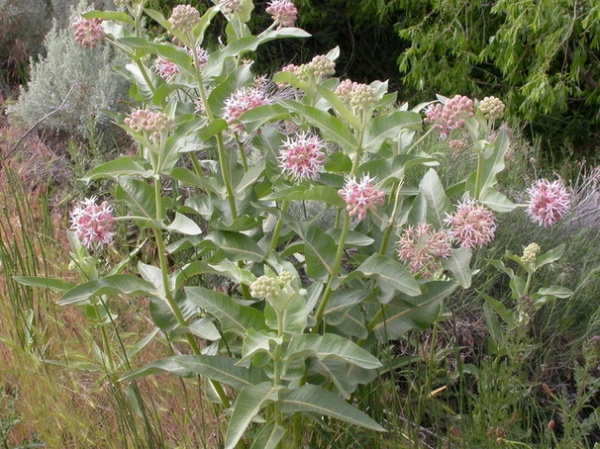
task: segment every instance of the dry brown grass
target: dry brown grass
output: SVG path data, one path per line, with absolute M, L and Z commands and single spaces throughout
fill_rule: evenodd
M 21 151 L 8 160 L 3 157 L 0 175 L 0 201 L 4 212 L 0 214 L 0 251 L 16 250 L 28 256 L 12 268 L 1 266 L 0 295 L 3 299 L 0 303 L 0 387 L 8 391 L 18 391 L 17 409 L 23 420 L 11 431 L 10 439 L 15 444 L 36 434 L 49 448 L 108 448 L 149 447 L 142 420 L 138 415 L 133 418 L 138 435 L 124 428 L 119 416 L 134 415 L 133 407 L 120 401 L 131 396 L 130 384 L 115 381 L 127 372 L 125 368 L 111 374 L 112 383 L 100 366 L 97 371 L 86 369 L 95 362 L 92 345 L 102 346 L 100 330 L 90 325 L 80 308 L 74 306 L 62 307 L 55 305 L 59 295 L 36 289 L 32 290 L 17 286 L 9 277 L 15 274 L 34 274 L 71 279 L 76 276 L 68 270 L 68 243 L 64 229 L 68 225 L 65 206 L 59 206 L 62 197 L 52 192 L 64 193 L 64 188 L 56 188 L 68 175 L 68 166 L 47 143 L 32 133 L 23 143 Z M 166 374 L 143 379 L 137 383 L 148 412 L 148 425 L 156 439 L 151 447 L 219 447 L 220 424 L 214 408 L 206 400 L 203 387 L 197 380 L 182 380 Z M 121 353 L 118 335 L 122 338 L 125 348 L 131 347 L 153 329 L 143 298 L 115 298 L 118 303 L 119 317 L 115 327 L 106 326 L 111 349 L 117 355 Z M 145 348 L 132 362 L 133 369 L 173 353 L 160 336 Z M 4 122 L 0 128 L 0 152 L 4 155 L 11 144 L 20 138 L 20 131 L 8 128 Z M 26 308 L 32 308 L 35 343 L 27 347 L 22 340 Z M 36 272 L 21 272 L 28 267 Z

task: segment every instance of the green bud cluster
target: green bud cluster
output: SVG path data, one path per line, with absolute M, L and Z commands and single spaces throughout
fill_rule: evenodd
M 479 109 L 483 114 L 486 119 L 491 120 L 495 120 L 501 118 L 503 115 L 505 106 L 503 102 L 499 99 L 495 97 L 491 96 L 492 97 L 485 97 L 479 104 Z
M 282 289 L 286 287 L 294 278 L 293 274 L 284 270 L 279 276 L 273 277 L 264 275 L 259 277 L 256 281 L 251 284 L 250 289 L 251 296 L 255 298 L 275 299 L 280 294 Z
M 178 30 L 184 32 L 191 32 L 194 28 L 200 21 L 200 15 L 198 11 L 193 6 L 189 5 L 177 5 L 173 10 L 169 20 L 174 30 Z
M 376 90 L 372 87 L 366 84 L 356 84 L 353 89 L 349 99 L 349 102 L 352 107 L 356 109 L 366 109 L 374 105 L 377 100 L 377 94 Z
M 531 243 L 524 249 L 523 254 L 521 257 L 521 261 L 525 264 L 529 264 L 534 263 L 541 249 L 539 245 L 535 243 Z
M 335 74 L 335 62 L 330 60 L 324 55 L 316 55 L 311 61 L 308 65 L 308 69 L 310 69 L 314 74 L 315 78 L 324 78 Z

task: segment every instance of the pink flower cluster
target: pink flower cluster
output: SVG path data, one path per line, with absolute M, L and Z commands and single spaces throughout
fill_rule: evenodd
M 324 143 L 319 137 L 305 133 L 302 133 L 292 138 L 289 137 L 283 144 L 284 149 L 280 151 L 279 159 L 283 174 L 289 176 L 299 182 L 306 180 L 314 180 L 318 179 L 324 165 L 324 155 L 323 150 L 325 147 Z
M 112 213 L 112 207 L 109 203 L 105 201 L 98 205 L 96 202 L 96 197 L 90 197 L 77 204 L 71 212 L 71 229 L 79 240 L 88 248 L 110 244 L 115 236 L 115 220 Z
M 343 188 L 338 191 L 339 195 L 343 198 L 347 205 L 346 209 L 351 217 L 357 216 L 360 221 L 366 219 L 367 210 L 372 209 L 377 205 L 383 205 L 385 193 L 376 189 L 373 184 L 374 178 L 369 177 L 368 174 L 363 176 L 359 183 L 354 177 L 348 177 Z
M 179 72 L 179 67 L 173 62 L 161 57 L 160 57 L 155 60 L 154 67 L 158 75 L 166 81 L 171 81 Z
M 529 188 L 526 191 L 529 196 L 527 212 L 532 221 L 542 226 L 551 226 L 561 219 L 570 210 L 570 195 L 561 180 L 551 181 L 544 179 L 537 181 Z
M 74 20 L 72 24 L 74 31 L 74 35 L 76 42 L 77 42 L 84 47 L 89 48 L 95 48 L 98 44 L 101 41 L 106 37 L 102 25 L 102 20 L 97 18 L 90 19 L 86 19 L 79 17 Z
M 293 27 L 297 18 L 297 9 L 293 3 L 289 0 L 271 0 L 268 7 L 266 8 L 266 12 L 271 15 L 274 22 L 280 27 Z
M 160 112 L 154 112 L 147 109 L 142 109 L 140 110 L 136 110 L 131 113 L 131 116 L 125 119 L 124 123 L 128 126 L 135 132 L 140 132 L 145 131 L 152 134 L 154 138 L 159 138 L 161 134 L 170 131 L 174 126 L 171 118 L 167 114 Z
M 451 255 L 452 247 L 449 234 L 446 230 L 441 230 L 435 231 L 430 224 L 424 223 L 414 227 L 410 226 L 403 233 L 398 242 L 398 256 L 400 260 L 408 265 L 408 269 L 414 274 L 420 273 L 425 278 L 431 277 L 440 267 L 439 260 L 447 258 Z
M 231 94 L 229 98 L 226 99 L 224 108 L 223 109 L 223 117 L 229 125 L 233 125 L 243 113 L 260 106 L 266 105 L 271 103 L 271 101 L 264 90 L 255 86 L 238 89 Z M 240 123 L 233 127 L 238 131 L 243 131 L 243 127 Z
M 450 228 L 449 232 L 452 239 L 458 243 L 461 247 L 471 249 L 482 247 L 486 245 L 493 240 L 496 229 L 496 224 L 493 213 L 488 209 L 474 200 L 468 199 L 458 205 L 454 214 L 448 216 L 444 221 Z
M 462 128 L 465 123 L 465 118 L 473 117 L 474 113 L 472 100 L 465 96 L 456 95 L 452 98 L 447 100 L 443 105 L 439 103 L 430 106 L 426 109 L 424 122 L 433 124 L 434 129 L 438 131 L 440 137 L 444 139 L 448 137 L 451 131 Z

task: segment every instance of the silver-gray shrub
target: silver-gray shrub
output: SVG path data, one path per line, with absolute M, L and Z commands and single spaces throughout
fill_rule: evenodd
M 127 86 L 122 77 L 113 71 L 112 67 L 123 63 L 122 56 L 116 54 L 107 43 L 94 48 L 84 48 L 75 41 L 72 28 L 68 26 L 61 30 L 56 22 L 44 40 L 46 57 L 31 61 L 30 81 L 21 88 L 18 102 L 7 109 L 11 123 L 23 122 L 29 126 L 37 125 L 42 128 L 47 128 L 64 131 L 70 134 L 84 136 L 91 123 L 101 126 L 108 124 L 110 120 L 102 113 L 102 109 L 115 110 L 119 100 L 127 97 Z M 80 2 L 69 17 L 69 23 L 83 11 L 89 9 L 86 2 Z

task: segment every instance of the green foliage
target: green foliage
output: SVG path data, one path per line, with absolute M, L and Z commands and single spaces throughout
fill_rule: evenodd
M 122 63 L 123 59 L 108 46 L 102 45 L 96 48 L 85 48 L 76 43 L 71 27 L 61 30 L 55 25 L 45 38 L 46 56 L 32 63 L 29 83 L 22 88 L 18 102 L 7 109 L 12 122 L 24 121 L 28 126 L 38 125 L 44 128 L 66 131 L 70 135 L 86 136 L 90 121 L 96 125 L 107 125 L 109 120 L 102 110 L 117 110 L 118 101 L 126 96 L 127 83 L 112 70 L 114 66 Z M 79 3 L 78 12 L 85 8 L 86 3 Z M 79 14 L 74 11 L 70 16 L 71 20 Z
M 446 0 L 413 2 L 393 1 L 401 10 L 402 18 L 396 26 L 401 37 L 408 42 L 409 48 L 400 55 L 399 64 L 405 80 L 411 86 L 427 92 L 441 92 L 446 94 L 463 93 L 474 95 L 497 95 L 505 101 L 513 118 L 532 122 L 543 135 L 549 136 L 555 133 L 575 143 L 581 143 L 582 129 L 577 130 L 572 126 L 582 126 L 590 131 L 598 119 L 597 112 L 600 101 L 598 85 L 600 78 L 598 60 L 600 52 L 599 26 L 600 6 L 597 2 L 572 0 L 556 1 L 522 1 L 510 0 L 495 2 L 480 0 L 469 2 Z M 565 127 L 563 122 L 574 122 Z

